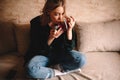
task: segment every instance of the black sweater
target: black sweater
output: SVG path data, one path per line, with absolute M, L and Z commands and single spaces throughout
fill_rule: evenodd
M 67 33 L 65 32 L 59 37 L 54 40 L 50 46 L 49 47 L 47 43 L 50 32 L 51 27 L 50 29 L 49 25 L 43 26 L 40 25 L 40 16 L 38 16 L 34 18 L 30 21 L 31 26 L 30 33 L 30 46 L 24 58 L 25 58 L 25 62 L 29 61 L 30 59 L 36 55 L 42 55 L 46 56 L 52 53 L 58 54 L 58 55 L 63 53 L 63 54 L 67 51 L 68 51 L 72 50 L 75 46 L 76 40 L 76 35 L 74 31 L 72 32 L 72 36 L 73 36 L 72 40 L 68 40 L 67 37 Z

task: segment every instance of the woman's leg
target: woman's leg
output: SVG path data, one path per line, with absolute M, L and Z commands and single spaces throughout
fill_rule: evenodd
M 86 58 L 85 55 L 84 55 L 81 53 L 77 51 L 73 50 L 68 52 L 67 52 L 66 56 L 63 57 L 63 60 L 61 64 L 62 67 L 65 72 L 77 69 L 83 67 L 83 66 L 86 62 Z
M 53 69 L 47 67 L 49 63 L 49 59 L 47 57 L 43 56 L 36 56 L 32 58 L 27 65 L 27 70 L 29 77 L 34 78 L 42 78 L 40 79 L 44 78 L 43 79 L 47 78 L 51 78 L 54 74 L 54 73 Z

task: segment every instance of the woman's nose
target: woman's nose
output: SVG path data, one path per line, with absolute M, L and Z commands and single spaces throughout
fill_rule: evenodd
M 63 21 L 63 16 L 59 16 L 59 20 L 62 21 Z

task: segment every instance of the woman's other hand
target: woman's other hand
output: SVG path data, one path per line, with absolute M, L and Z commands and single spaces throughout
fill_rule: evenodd
M 70 17 L 66 17 L 67 23 L 69 27 L 68 26 L 68 30 L 72 30 L 75 25 L 75 20 L 71 15 Z
M 48 41 L 48 45 L 50 45 L 53 41 L 56 37 L 57 38 L 64 32 L 62 28 L 57 29 L 59 30 L 53 29 L 52 30 L 51 28 L 50 33 Z
M 49 37 L 53 38 L 57 38 L 64 32 L 62 28 L 57 29 L 59 30 L 53 29 L 51 29 L 50 32 L 50 36 Z
M 69 17 L 65 17 L 68 25 L 67 34 L 68 40 L 72 40 L 72 30 L 75 25 L 75 19 L 71 16 Z

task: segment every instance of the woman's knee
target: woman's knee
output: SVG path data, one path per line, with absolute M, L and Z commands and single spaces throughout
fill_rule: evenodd
M 74 57 L 74 62 L 76 63 L 79 68 L 83 67 L 86 62 L 86 56 L 84 54 L 74 50 L 72 52 L 73 59 Z
M 84 66 L 86 62 L 86 58 L 84 54 L 81 54 L 80 57 L 80 65 L 79 66 L 80 68 Z
M 52 69 L 46 67 L 48 64 L 49 60 L 50 59 L 44 56 L 36 56 L 31 59 L 26 67 L 26 71 L 28 76 L 32 78 L 43 78 L 50 77 L 53 73 Z M 49 77 L 48 75 L 49 73 Z
M 40 66 L 47 66 L 49 61 L 49 59 L 47 57 L 43 56 L 34 56 L 29 62 L 27 66 L 28 68 L 32 68 L 36 67 L 36 68 Z

